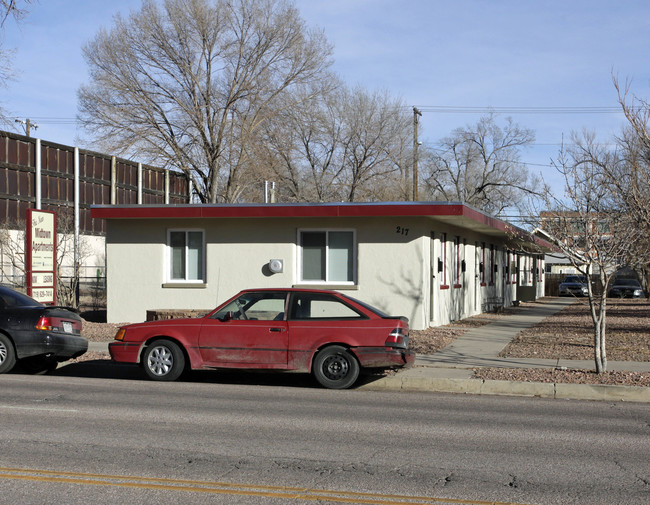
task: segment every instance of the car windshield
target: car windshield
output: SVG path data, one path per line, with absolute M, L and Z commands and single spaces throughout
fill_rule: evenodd
M 576 276 L 569 276 L 564 279 L 563 283 L 584 283 L 586 282 L 584 277 Z
M 42 307 L 42 304 L 30 297 L 26 295 L 5 287 L 0 287 L 0 306 L 8 308 L 13 307 Z
M 632 279 L 619 278 L 614 281 L 614 285 L 621 286 L 628 286 L 639 287 L 640 289 L 640 285 L 639 281 Z

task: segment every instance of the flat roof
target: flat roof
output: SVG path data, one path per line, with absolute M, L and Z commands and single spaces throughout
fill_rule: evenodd
M 536 244 L 543 247 L 550 246 L 546 241 L 534 237 L 527 232 L 473 207 L 459 202 L 374 202 L 370 203 L 305 203 L 283 204 L 193 204 L 171 205 L 104 205 L 91 207 L 91 218 L 103 219 L 212 219 L 235 218 L 319 218 L 342 217 L 426 217 L 489 235 L 500 236 L 508 236 L 517 240 Z

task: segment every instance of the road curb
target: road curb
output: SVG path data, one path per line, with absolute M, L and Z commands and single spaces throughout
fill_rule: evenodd
M 384 377 L 361 386 L 357 389 L 369 391 L 400 391 L 423 392 L 456 393 L 484 395 L 495 395 L 536 397 L 558 399 L 613 401 L 642 402 L 650 403 L 650 388 L 646 387 L 603 385 L 569 384 L 557 383 L 540 383 L 474 379 L 460 379 L 425 377 L 411 377 L 398 375 Z

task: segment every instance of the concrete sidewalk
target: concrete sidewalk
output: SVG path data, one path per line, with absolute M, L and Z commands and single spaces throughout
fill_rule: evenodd
M 575 302 L 573 298 L 558 298 L 546 303 L 539 303 L 523 309 L 516 314 L 502 317 L 489 324 L 471 329 L 444 349 L 432 355 L 418 355 L 414 367 L 363 385 L 360 389 L 375 390 L 431 391 L 441 392 L 527 396 L 597 400 L 650 402 L 650 388 L 622 386 L 588 385 L 485 380 L 473 379 L 473 368 L 484 367 L 511 368 L 548 368 L 595 369 L 593 360 L 582 360 L 503 358 L 498 357 L 499 352 L 519 333 Z M 609 361 L 608 370 L 617 371 L 650 372 L 650 362 L 615 362 Z

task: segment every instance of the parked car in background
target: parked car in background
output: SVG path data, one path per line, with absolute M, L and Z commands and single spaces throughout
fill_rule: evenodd
M 87 351 L 89 341 L 81 336 L 82 321 L 79 315 L 65 308 L 44 305 L 28 296 L 9 288 L 0 286 L 0 373 L 9 372 L 18 361 L 24 370 L 31 372 L 39 372 L 56 368 L 58 362 L 78 357 Z
M 630 278 L 615 278 L 608 292 L 608 297 L 627 298 L 641 298 L 645 296 L 642 286 L 638 280 Z
M 298 289 L 260 289 L 242 291 L 204 317 L 145 322 L 121 327 L 109 347 L 112 359 L 117 362 L 141 364 L 150 379 L 168 381 L 177 379 L 186 369 L 260 369 L 310 372 L 321 386 L 334 389 L 349 388 L 355 383 L 362 369 L 387 369 L 403 367 L 414 363 L 415 353 L 408 349 L 409 327 L 407 318 L 389 316 L 369 305 L 334 291 Z
M 559 296 L 588 296 L 588 290 L 587 279 L 583 276 L 572 275 L 567 277 L 559 284 Z

